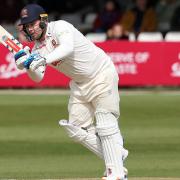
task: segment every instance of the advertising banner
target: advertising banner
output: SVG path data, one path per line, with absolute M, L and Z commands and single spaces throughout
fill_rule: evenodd
M 96 45 L 103 49 L 111 58 L 113 62 L 120 77 L 119 86 L 155 86 L 159 85 L 170 86 L 175 86 L 180 85 L 180 43 L 162 42 L 139 42 L 117 41 L 107 41 L 102 43 L 96 43 Z M 40 83 L 36 83 L 31 80 L 26 74 L 25 70 L 21 71 L 17 69 L 15 64 L 13 55 L 7 50 L 4 46 L 0 45 L 0 87 L 18 87 L 22 88 L 31 87 L 68 87 L 70 79 L 64 75 L 58 72 L 50 67 L 48 67 L 46 71 L 45 77 Z
M 109 42 L 98 44 L 98 46 L 99 46 L 107 52 L 111 57 L 115 65 L 120 78 L 120 85 L 124 85 L 128 86 L 135 85 L 156 85 L 161 84 L 161 75 L 163 70 L 162 67 L 162 60 L 163 62 L 162 56 L 163 52 L 162 50 L 161 43 L 137 43 L 123 42 L 119 43 L 118 41 L 107 41 Z

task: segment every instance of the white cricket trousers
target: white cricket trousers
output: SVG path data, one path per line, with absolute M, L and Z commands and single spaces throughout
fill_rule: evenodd
M 92 79 L 85 83 L 77 83 L 73 81 L 70 82 L 70 87 L 71 91 L 68 108 L 69 114 L 69 121 L 70 123 L 80 127 L 87 127 L 93 124 L 94 120 L 95 112 L 99 109 L 104 109 L 112 113 L 118 118 L 120 113 L 119 108 L 119 101 L 120 101 L 118 89 L 118 82 L 119 78 L 113 63 L 111 65 L 102 72 L 96 75 L 96 77 Z

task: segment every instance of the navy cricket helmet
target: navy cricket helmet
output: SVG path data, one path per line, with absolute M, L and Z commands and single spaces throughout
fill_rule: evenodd
M 48 16 L 43 8 L 37 4 L 30 4 L 26 5 L 21 11 L 20 16 L 20 25 L 24 25 L 32 22 L 38 19 L 40 19 Z

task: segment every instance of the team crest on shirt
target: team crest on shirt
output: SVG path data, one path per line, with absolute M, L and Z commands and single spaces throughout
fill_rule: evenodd
M 60 65 L 62 61 L 60 60 L 58 60 L 56 61 L 52 63 L 50 63 L 54 66 L 59 66 Z M 53 38 L 51 42 L 53 47 L 55 48 L 59 45 L 57 43 Z
M 51 42 L 53 47 L 57 47 L 57 44 L 55 40 L 53 38 Z

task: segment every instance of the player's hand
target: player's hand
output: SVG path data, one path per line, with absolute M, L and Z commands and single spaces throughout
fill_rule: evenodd
M 22 64 L 26 61 L 30 54 L 30 49 L 27 45 L 26 47 L 15 54 L 14 59 L 15 57 L 15 62 L 18 69 L 20 70 L 24 69 L 24 64 Z
M 46 65 L 46 61 L 44 57 L 43 57 L 38 53 L 34 53 L 30 55 L 26 60 L 26 61 L 23 62 L 23 64 L 26 69 L 31 69 L 29 70 L 35 71 L 39 66 Z

